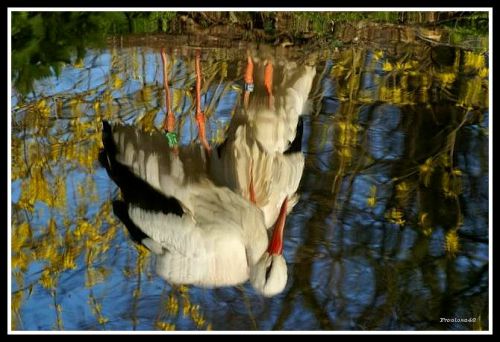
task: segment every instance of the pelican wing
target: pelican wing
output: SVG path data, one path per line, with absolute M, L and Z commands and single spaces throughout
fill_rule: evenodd
M 248 200 L 250 199 L 250 183 L 253 182 L 253 189 L 255 194 L 256 206 L 262 210 L 264 214 L 266 227 L 271 227 L 277 219 L 282 202 L 287 196 L 290 201 L 288 206 L 291 211 L 297 200 L 295 194 L 298 188 L 304 167 L 304 158 L 301 152 L 284 154 L 264 148 L 266 144 L 253 137 L 254 129 L 246 124 L 237 128 L 234 137 L 226 142 L 223 153 L 219 158 L 215 153 L 211 163 L 211 174 L 216 184 L 228 187 Z M 269 118 L 277 122 L 275 114 Z M 273 142 L 267 141 L 269 147 Z M 278 136 L 273 132 L 272 136 Z
M 248 265 L 257 263 L 267 246 L 267 236 L 262 212 L 243 199 L 226 188 L 216 187 L 207 180 L 189 187 L 187 196 L 194 209 L 192 215 L 187 213 L 181 216 L 146 211 L 133 205 L 129 206 L 129 215 L 132 221 L 150 238 L 143 241 L 152 251 L 159 255 L 157 262 L 157 272 L 171 283 L 190 283 L 202 286 L 213 286 L 234 285 L 245 281 L 248 277 Z
M 256 202 L 264 214 L 266 227 L 272 227 L 277 220 L 283 200 L 288 197 L 288 211 L 290 212 L 298 201 L 297 191 L 300 183 L 304 166 L 304 157 L 301 152 L 297 153 L 284 155 L 280 154 L 276 154 L 273 159 L 272 172 L 268 175 L 260 177 L 266 177 L 267 179 L 258 181 L 265 182 L 269 184 L 262 196 L 266 196 L 266 201 Z
M 189 195 L 186 191 L 187 184 L 198 182 L 200 178 L 206 177 L 204 155 L 200 146 L 182 147 L 177 155 L 169 146 L 166 139 L 159 131 L 147 133 L 131 126 L 116 124 L 112 126 L 112 137 L 115 145 L 114 156 L 117 162 L 129 168 L 131 172 L 144 181 L 153 188 L 168 197 L 176 198 L 181 204 L 185 211 L 193 212 L 193 207 L 190 202 Z
M 197 228 L 193 219 L 188 215 L 179 216 L 171 214 L 166 215 L 160 212 L 149 211 L 130 203 L 128 211 L 129 216 L 133 223 L 143 231 L 148 237 L 167 251 L 189 257 L 194 257 L 204 253 L 204 248 L 202 232 Z M 147 243 L 155 247 L 151 248 L 158 255 L 159 248 L 153 243 L 145 241 L 146 246 L 149 247 Z

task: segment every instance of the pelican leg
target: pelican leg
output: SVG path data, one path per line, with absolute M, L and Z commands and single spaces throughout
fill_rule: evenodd
M 171 109 L 171 97 L 170 90 L 168 84 L 167 56 L 164 48 L 162 48 L 161 53 L 163 68 L 163 74 L 165 94 L 165 105 L 166 115 L 163 124 L 163 128 L 166 132 L 166 136 L 169 146 L 173 149 L 174 153 L 178 153 L 177 141 L 177 137 L 175 131 L 175 116 Z
M 269 109 L 273 109 L 274 103 L 274 99 L 272 91 L 273 83 L 273 66 L 271 61 L 267 61 L 264 72 L 264 84 L 268 97 L 268 105 Z
M 207 153 L 210 153 L 211 149 L 208 142 L 206 138 L 206 132 L 205 117 L 204 113 L 200 112 L 196 114 L 196 121 L 199 129 L 198 134 L 199 139 Z
M 253 69 L 254 67 L 252 59 L 250 55 L 249 55 L 247 59 L 247 65 L 244 79 L 245 83 L 244 102 L 244 106 L 245 110 L 248 109 L 249 100 L 250 94 L 253 90 L 254 89 L 253 80 Z
M 165 94 L 165 105 L 166 115 L 163 124 L 163 128 L 168 132 L 173 132 L 175 125 L 175 117 L 171 109 L 171 100 L 170 102 L 171 96 L 168 81 L 167 58 L 165 48 L 161 48 L 161 55 L 163 67 L 163 75 Z
M 201 53 L 198 49 L 196 52 L 195 64 L 196 78 L 196 114 L 195 118 L 198 125 L 198 135 L 199 139 L 203 146 L 207 154 L 210 154 L 211 149 L 206 138 L 206 133 L 205 116 L 201 109 L 201 79 L 202 75 L 200 61 L 201 57 Z
M 169 111 L 166 116 L 163 123 L 163 129 L 168 132 L 174 132 L 175 128 L 175 115 L 171 112 Z

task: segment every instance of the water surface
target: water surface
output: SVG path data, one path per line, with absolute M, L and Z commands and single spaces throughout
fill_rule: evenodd
M 488 329 L 488 137 L 489 127 L 487 55 L 454 48 L 433 48 L 421 45 L 397 45 L 385 47 L 354 47 L 308 51 L 292 48 L 271 50 L 273 54 L 301 61 L 315 55 L 317 72 L 304 121 L 303 151 L 307 161 L 299 190 L 300 200 L 286 222 L 284 255 L 288 264 L 288 283 L 283 293 L 270 299 L 257 295 L 248 283 L 231 288 L 205 289 L 189 286 L 171 286 L 155 274 L 151 252 L 131 241 L 126 229 L 113 213 L 112 202 L 119 192 L 98 161 L 102 120 L 120 121 L 149 130 L 159 129 L 165 114 L 160 44 L 116 44 L 103 50 L 87 50 L 85 57 L 64 68 L 59 76 L 36 81 L 34 91 L 24 96 L 12 89 L 12 199 L 12 330 L 459 330 Z M 246 46 L 202 49 L 202 67 L 205 74 L 202 100 L 208 120 L 208 136 L 212 144 L 221 143 L 232 115 L 240 106 Z M 188 144 L 197 138 L 194 117 L 194 47 L 171 45 L 167 50 L 174 64 L 169 71 L 181 143 Z M 440 322 L 440 318 L 471 318 L 466 322 Z

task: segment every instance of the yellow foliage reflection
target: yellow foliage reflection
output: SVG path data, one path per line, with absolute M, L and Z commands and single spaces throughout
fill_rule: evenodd
M 151 72 L 159 82 L 161 62 L 154 52 L 156 64 L 148 71 L 151 61 L 143 50 L 132 48 L 125 63 L 116 49 L 111 49 L 110 71 L 86 91 L 77 79 L 73 88 L 53 96 L 38 96 L 25 103 L 18 103 L 12 113 L 12 186 L 19 194 L 12 204 L 11 266 L 14 286 L 11 297 L 12 329 L 23 329 L 22 311 L 32 292 L 50 301 L 54 316 L 53 327 L 60 330 L 69 325 L 64 320 L 68 312 L 60 295 L 61 283 L 69 279 L 84 289 L 87 308 L 92 314 L 99 329 L 108 329 L 115 318 L 108 315 L 110 304 L 100 286 L 117 278 L 121 279 L 130 304 L 127 318 L 132 329 L 140 322 L 139 305 L 148 299 L 144 287 L 152 284 L 155 279 L 148 250 L 132 242 L 114 213 L 112 201 L 117 193 L 98 164 L 101 145 L 101 121 L 111 119 L 134 124 L 147 131 L 158 130 L 164 115 L 163 105 L 165 100 L 162 88 L 151 81 Z M 458 232 L 461 224 L 459 199 L 465 183 L 462 171 L 453 164 L 456 132 L 473 119 L 469 113 L 488 107 L 489 68 L 482 53 L 458 50 L 452 52 L 451 62 L 443 66 L 433 66 L 430 48 L 416 47 L 402 53 L 394 53 L 387 49 L 354 47 L 334 52 L 319 52 L 321 66 L 334 55 L 331 69 L 324 68 L 322 75 L 335 91 L 333 96 L 336 103 L 322 127 L 312 127 L 311 139 L 317 144 L 311 150 L 328 143 L 333 149 L 328 172 L 333 175 L 331 206 L 337 208 L 342 204 L 336 199 L 343 186 L 352 189 L 355 175 L 361 174 L 378 162 L 367 147 L 371 132 L 369 126 L 374 114 L 365 112 L 366 106 L 383 104 L 401 110 L 415 106 L 427 110 L 414 114 L 447 127 L 439 132 L 430 153 L 410 156 L 415 160 L 397 167 L 405 171 L 381 185 L 369 178 L 360 202 L 371 212 L 382 206 L 381 215 L 388 222 L 397 226 L 414 225 L 428 238 L 438 226 L 437 214 L 425 204 L 429 195 L 446 202 L 455 214 L 445 234 L 442 249 L 452 258 L 460 252 L 461 244 Z M 152 327 L 159 330 L 176 330 L 179 318 L 186 318 L 194 328 L 212 330 L 212 324 L 201 306 L 190 297 L 188 286 L 164 288 Z M 219 60 L 203 60 L 204 93 L 211 87 L 220 87 L 220 92 L 206 103 L 206 114 L 213 117 L 221 98 L 230 91 L 238 97 L 242 91 L 240 84 L 241 71 L 234 60 L 244 55 L 241 51 L 230 52 L 221 48 Z M 194 82 L 192 57 L 172 55 L 172 60 L 183 65 L 183 74 L 174 78 L 176 85 L 172 90 L 172 108 L 176 113 L 179 132 L 193 113 L 194 103 L 191 92 Z M 439 118 L 429 107 L 446 99 L 456 103 L 457 117 Z M 224 127 L 217 122 L 211 136 L 214 143 L 224 141 Z M 409 130 L 421 117 L 399 123 L 388 136 L 402 127 Z M 85 74 L 84 60 L 75 60 L 73 67 Z M 418 205 L 415 211 L 407 210 L 408 205 L 416 197 Z M 115 261 L 117 252 L 127 256 L 122 264 Z M 389 297 L 396 296 L 396 291 L 388 281 Z M 418 149 L 410 143 L 403 147 L 411 152 Z M 322 94 L 316 94 L 315 104 L 322 102 Z M 127 93 L 132 84 L 138 88 L 131 94 Z M 321 105 L 314 107 L 316 115 L 322 110 Z M 387 278 L 395 276 L 388 269 Z M 359 118 L 367 115 L 366 124 Z M 173 65 L 169 71 L 176 75 Z

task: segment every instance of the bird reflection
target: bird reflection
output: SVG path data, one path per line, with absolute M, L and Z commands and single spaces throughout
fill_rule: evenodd
M 232 120 L 224 142 L 210 158 L 210 172 L 216 184 L 226 186 L 250 200 L 263 211 L 267 228 L 271 228 L 278 218 L 281 208 L 285 205 L 290 213 L 298 199 L 297 192 L 304 166 L 304 157 L 301 151 L 301 146 L 303 125 L 300 116 L 304 111 L 308 97 L 316 71 L 313 65 L 298 66 L 296 62 L 282 61 L 276 66 L 273 74 L 274 92 L 271 106 L 269 106 L 266 83 L 263 79 L 269 60 L 261 57 L 255 57 L 256 78 L 255 93 L 250 98 L 248 109 L 236 113 Z
M 114 202 L 115 212 L 127 226 L 133 238 L 139 241 L 157 255 L 156 272 L 172 284 L 190 284 L 206 287 L 215 287 L 241 284 L 251 277 L 252 283 L 257 291 L 267 297 L 280 293 L 286 284 L 286 263 L 276 259 L 272 252 L 283 247 L 269 245 L 262 212 L 242 197 L 227 188 L 214 185 L 203 171 L 204 151 L 198 146 L 181 147 L 178 154 L 172 152 L 161 133 L 150 134 L 129 126 L 114 125 L 104 122 L 103 127 L 104 149 L 100 158 L 110 176 L 121 189 L 123 202 Z
M 296 193 L 304 167 L 304 158 L 301 152 L 302 122 L 298 117 L 303 111 L 315 73 L 315 67 L 306 65 L 299 67 L 294 62 L 284 62 L 276 67 L 273 99 L 266 98 L 265 88 L 257 86 L 248 106 L 233 117 L 224 142 L 208 155 L 199 144 L 170 148 L 161 132 L 147 133 L 135 127 L 103 122 L 103 148 L 99 158 L 109 175 L 121 190 L 122 200 L 113 201 L 114 212 L 128 228 L 132 239 L 143 244 L 156 255 L 156 272 L 171 284 L 191 284 L 203 287 L 233 286 L 249 281 L 256 291 L 265 296 L 273 296 L 283 291 L 287 281 L 287 267 L 283 254 L 283 238 L 286 216 L 297 202 Z M 256 58 L 256 78 L 269 61 Z

